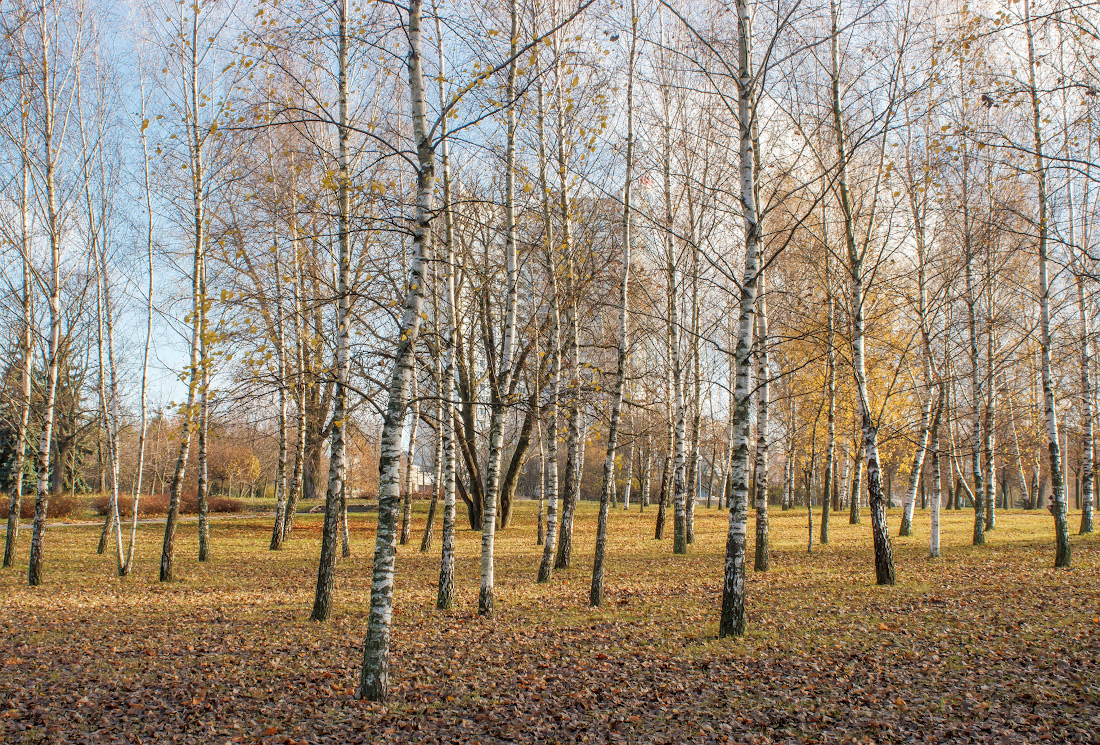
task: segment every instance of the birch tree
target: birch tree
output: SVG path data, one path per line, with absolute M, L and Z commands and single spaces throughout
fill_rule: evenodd
M 633 103 L 634 71 L 637 48 L 638 18 L 635 2 L 631 0 L 629 10 L 631 19 L 630 44 L 627 62 L 625 172 L 623 189 L 622 228 L 622 265 L 618 299 L 619 309 L 616 361 L 616 375 L 612 394 L 611 413 L 607 436 L 607 449 L 605 455 L 597 529 L 596 546 L 589 600 L 590 606 L 599 607 L 603 601 L 603 578 L 607 547 L 608 515 L 614 485 L 616 452 L 629 358 L 629 281 L 631 268 L 632 188 L 634 159 L 634 118 Z

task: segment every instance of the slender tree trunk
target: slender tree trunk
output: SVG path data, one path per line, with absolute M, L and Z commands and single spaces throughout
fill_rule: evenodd
M 449 142 L 446 117 L 440 121 L 440 163 L 442 171 L 442 186 L 444 230 L 443 292 L 444 304 L 443 363 L 441 409 L 444 507 L 443 511 L 440 570 L 437 597 L 437 609 L 448 610 L 454 606 L 455 534 L 458 430 L 455 400 L 455 378 L 456 348 L 458 335 L 455 273 L 457 269 L 455 261 L 452 189 L 449 154 Z M 445 85 L 447 69 L 442 30 L 438 12 L 433 12 L 435 25 L 440 74 L 437 80 L 439 100 L 447 100 Z M 421 152 L 422 166 L 427 155 L 428 175 L 432 174 L 431 152 Z M 416 76 L 423 76 L 418 47 L 416 53 Z M 410 57 L 410 85 L 413 89 L 414 70 Z M 425 197 L 430 198 L 432 186 L 428 183 Z M 410 30 L 413 18 L 410 8 Z
M 341 442 L 341 450 L 338 479 L 340 487 L 339 492 L 339 497 L 341 517 L 341 558 L 347 558 L 351 556 L 349 520 L 348 510 L 347 451 L 347 438 Z
M 669 124 L 665 128 L 666 146 L 665 162 L 666 248 L 668 322 L 668 342 L 671 383 L 673 435 L 670 453 L 672 458 L 670 487 L 673 507 L 673 554 L 685 554 L 687 549 L 686 531 L 685 448 L 686 423 L 681 360 L 680 356 L 679 305 L 677 295 L 680 283 L 678 263 L 674 246 L 674 229 L 671 202 L 669 138 L 668 130 Z
M 633 432 L 630 433 L 631 441 L 628 449 L 623 492 L 623 510 L 628 511 L 630 507 L 630 501 L 633 484 L 634 474 L 635 442 L 634 444 Z
M 547 452 L 545 481 L 542 488 L 547 502 L 545 542 L 537 578 L 539 583 L 547 582 L 551 578 L 556 552 L 558 533 L 559 478 L 558 469 L 558 433 L 560 385 L 562 366 L 562 337 L 559 286 L 557 277 L 556 244 L 553 233 L 550 185 L 547 172 L 548 159 L 545 126 L 545 108 L 544 93 L 541 74 L 536 81 L 537 101 L 538 156 L 545 259 L 551 290 L 550 312 L 552 321 L 550 345 L 551 365 L 549 385 L 549 415 L 545 440 Z M 533 9 L 532 14 L 537 24 L 537 11 Z
M 1032 496 L 1029 491 L 1029 483 L 1024 468 L 1023 455 L 1020 446 L 1017 429 L 1013 403 L 1011 395 L 1005 395 L 1005 401 L 1008 411 L 1008 415 L 1013 438 L 1014 452 L 1014 456 L 1017 468 L 1017 475 L 1023 495 L 1023 504 L 1025 508 L 1030 509 L 1031 507 Z
M 579 400 L 581 367 L 579 341 L 579 324 L 577 304 L 572 232 L 572 214 L 567 185 L 567 168 L 563 118 L 564 106 L 559 73 L 558 80 L 557 150 L 561 216 L 563 225 L 562 250 L 567 262 L 566 276 L 567 280 L 568 306 L 570 388 L 573 393 L 569 406 L 566 471 L 564 485 L 564 500 L 557 542 L 554 569 L 567 569 L 571 558 L 574 511 L 580 495 L 580 482 L 583 471 L 583 447 L 581 427 L 581 404 Z
M 994 258 L 991 246 L 987 243 L 986 247 L 985 268 L 986 299 L 985 338 L 986 351 L 984 419 L 983 424 L 983 459 L 985 468 L 984 483 L 984 531 L 990 531 L 996 529 L 996 488 L 995 445 L 995 362 L 996 336 L 994 326 Z M 993 196 L 990 190 L 989 195 L 992 201 Z M 991 210 L 996 205 L 990 204 Z M 1072 208 L 1070 214 L 1072 223 Z
M 1094 435 L 1094 397 L 1092 381 L 1091 326 L 1091 316 L 1086 296 L 1087 269 L 1091 263 L 1083 248 L 1090 245 L 1089 225 L 1090 221 L 1087 208 L 1090 203 L 1089 190 L 1090 169 L 1087 165 L 1083 188 L 1083 204 L 1085 208 L 1081 217 L 1080 241 L 1079 246 L 1070 241 L 1074 251 L 1073 261 L 1080 328 L 1080 344 L 1081 414 L 1082 418 L 1081 437 L 1081 488 L 1079 494 L 1082 512 L 1079 530 L 1080 535 L 1093 533 L 1093 506 L 1095 473 L 1096 469 Z M 1069 199 L 1070 221 L 1072 227 L 1072 199 Z M 1086 159 L 1091 152 L 1091 143 L 1086 148 Z
M 940 511 L 942 500 L 942 493 L 940 455 L 940 442 L 939 427 L 945 403 L 945 384 L 941 382 L 939 394 L 932 421 L 930 438 L 931 448 L 931 460 L 933 480 L 932 495 L 930 505 L 930 533 L 929 544 L 931 557 L 936 558 L 940 556 Z
M 394 571 L 396 551 L 401 434 L 414 371 L 414 348 L 419 332 L 423 301 L 424 263 L 431 251 L 435 157 L 427 123 L 427 103 L 424 83 L 421 34 L 422 0 L 411 0 L 408 6 L 408 25 L 409 52 L 407 60 L 414 136 L 417 147 L 417 192 L 412 255 L 407 297 L 401 321 L 392 377 L 389 386 L 389 400 L 384 419 L 380 446 L 378 526 L 372 573 L 370 610 L 358 697 L 375 701 L 385 701 L 388 688 Z
M 825 460 L 824 482 L 822 496 L 822 513 L 820 533 L 820 542 L 824 545 L 829 544 L 829 525 L 832 485 L 835 478 L 836 450 L 835 441 L 836 399 L 836 374 L 834 314 L 834 301 L 832 291 L 831 264 L 829 251 L 825 250 L 827 334 L 826 385 L 827 409 L 827 438 Z
M 31 174 L 29 140 L 30 129 L 26 108 L 27 104 L 23 104 L 23 115 L 21 119 L 20 201 L 20 249 L 22 264 L 22 319 L 20 343 L 22 356 L 20 371 L 20 403 L 14 459 L 14 477 L 11 487 L 3 563 L 4 569 L 14 566 L 16 546 L 20 524 L 20 517 L 31 405 L 31 377 L 34 325 L 33 308 L 31 251 L 30 178 Z M 30 101 L 24 90 L 27 84 L 25 77 L 20 75 L 21 101 Z
M 537 424 L 537 434 L 539 442 L 538 473 L 538 481 L 535 488 L 537 499 L 537 529 L 536 546 L 544 546 L 546 537 L 545 509 L 546 453 L 546 449 L 543 431 L 543 424 L 540 418 Z
M 283 313 L 282 286 L 282 272 L 279 246 L 277 238 L 277 230 L 273 230 L 274 236 L 273 260 L 276 290 L 275 297 L 276 354 L 278 383 L 278 452 L 275 483 L 276 497 L 276 511 L 269 548 L 274 551 L 281 547 L 287 502 L 287 476 L 286 472 L 288 449 L 287 396 L 286 385 L 287 380 L 286 347 Z
M 295 388 L 297 433 L 295 449 L 294 466 L 289 487 L 289 494 L 281 528 L 280 544 L 290 537 L 298 501 L 303 489 L 303 480 L 306 455 L 307 421 L 306 369 L 307 329 L 303 316 L 302 289 L 302 272 L 300 248 L 297 238 L 297 226 L 292 222 L 293 282 L 293 295 L 296 343 L 295 350 L 296 357 Z
M 404 477 L 402 514 L 401 520 L 400 545 L 406 545 L 411 538 L 412 485 L 412 474 L 414 466 L 416 439 L 420 415 L 418 392 L 418 383 L 414 366 L 412 385 L 411 421 L 409 445 L 406 454 L 406 465 Z
M 687 545 L 694 543 L 694 513 L 699 491 L 701 454 L 700 449 L 702 395 L 701 387 L 700 328 L 700 315 L 698 291 L 699 277 L 699 251 L 695 231 L 694 201 L 691 197 L 692 192 L 689 187 L 688 192 L 692 276 L 691 289 L 691 328 L 692 392 L 692 423 L 685 500 L 685 537 Z
M 97 449 L 100 471 L 100 493 L 108 492 L 108 508 L 97 551 L 98 555 L 105 553 L 109 536 L 113 533 L 116 537 L 116 549 L 119 570 L 123 564 L 119 509 L 118 470 L 117 449 L 118 445 L 117 418 L 113 416 L 117 411 L 112 402 L 117 400 L 117 382 L 113 366 L 113 323 L 111 334 L 106 333 L 111 311 L 105 259 L 106 249 L 103 245 L 107 235 L 103 225 L 96 221 L 98 212 L 91 193 L 92 178 L 90 161 L 99 149 L 89 147 L 86 133 L 81 91 L 81 72 L 78 68 L 74 77 L 78 127 L 82 149 L 81 166 L 84 190 L 90 258 L 95 267 L 96 296 L 97 387 L 101 425 L 97 432 Z M 105 357 L 109 337 L 111 345 L 110 359 L 113 397 L 108 392 L 108 364 Z M 106 439 L 106 459 L 102 448 Z
M 654 536 L 655 540 L 663 540 L 667 521 L 667 513 L 668 487 L 670 478 L 671 462 L 670 456 L 666 454 L 663 460 L 661 487 L 658 502 L 658 512 L 657 516 Z
M 717 448 L 712 448 L 710 459 L 707 462 L 707 475 L 706 502 L 705 506 L 708 511 L 712 506 L 712 496 L 714 492 L 714 483 L 716 475 Z M 711 418 L 713 421 L 713 411 Z
M 921 357 L 924 389 L 923 393 L 917 446 L 912 463 L 910 481 L 903 503 L 903 512 L 899 535 L 908 536 L 912 534 L 912 522 L 917 488 L 921 481 L 921 476 L 930 436 L 929 429 L 933 406 L 931 385 L 932 381 L 931 348 L 927 308 L 927 247 L 925 241 L 924 220 L 917 190 L 910 187 L 910 208 L 917 244 L 918 316 L 919 331 L 921 335 Z
M 172 481 L 160 565 L 159 581 L 168 582 L 174 580 L 174 560 L 176 531 L 192 433 L 195 427 L 195 402 L 199 391 L 203 362 L 201 358 L 202 332 L 204 327 L 205 303 L 203 281 L 205 261 L 205 206 L 205 177 L 202 141 L 197 120 L 198 104 L 198 11 L 192 14 L 188 65 L 190 112 L 186 114 L 189 139 L 189 164 L 192 192 L 192 222 L 194 245 L 194 258 L 192 270 L 192 321 L 188 391 L 181 430 L 179 451 Z
M 443 429 L 448 425 L 444 418 L 447 413 L 443 399 L 443 379 L 442 359 L 443 351 L 438 344 L 434 346 L 433 361 L 433 380 L 437 398 L 435 432 L 435 445 L 432 494 L 420 547 L 420 552 L 425 553 L 431 549 L 434 536 L 434 526 L 440 495 L 443 489 L 444 455 L 444 438 Z M 438 281 L 439 277 L 434 266 L 429 266 L 430 286 L 432 290 L 433 328 L 440 334 L 440 325 Z
M 1093 402 L 1091 375 L 1092 361 L 1090 351 L 1090 316 L 1085 299 L 1083 275 L 1077 274 L 1077 293 L 1078 307 L 1082 331 L 1081 348 L 1081 361 L 1082 439 L 1081 445 L 1082 455 L 1082 488 L 1081 492 L 1082 512 L 1079 534 L 1084 535 L 1093 532 L 1093 504 L 1095 461 Z
M 862 484 L 864 465 L 864 446 L 861 437 L 858 446 L 856 449 L 856 461 L 854 467 L 853 481 L 850 495 L 849 514 L 849 524 L 855 525 L 861 523 L 861 512 Z
M 837 510 L 844 509 L 847 505 L 850 497 L 848 491 L 850 487 L 851 469 L 851 462 L 847 452 L 845 450 L 842 455 L 838 457 L 838 464 L 842 459 L 844 464 L 844 469 L 840 476 L 838 492 L 835 505 Z
M 124 563 L 119 506 L 119 393 L 114 351 L 114 323 L 107 263 L 107 248 L 104 244 L 108 237 L 107 225 L 96 219 L 98 214 L 105 220 L 106 210 L 96 208 L 91 190 L 92 176 L 90 165 L 92 157 L 102 158 L 98 147 L 90 149 L 86 133 L 81 91 L 81 76 L 78 68 L 75 77 L 75 92 L 82 153 L 81 160 L 87 222 L 87 235 L 92 259 L 95 265 L 96 287 L 96 335 L 98 355 L 98 390 L 101 416 L 107 449 L 106 475 L 109 486 L 108 515 L 100 542 L 99 553 L 105 553 L 108 532 L 113 533 L 115 538 L 117 569 L 121 576 Z
M 806 475 L 806 489 L 805 493 L 808 522 L 808 536 L 807 553 L 812 553 L 814 542 L 813 506 L 812 500 L 814 492 L 814 477 L 817 466 L 817 433 L 821 410 L 820 406 L 816 415 L 811 436 L 810 459 Z
M 769 441 L 768 437 L 770 396 L 770 362 L 768 344 L 767 300 L 764 270 L 758 274 L 759 294 L 757 300 L 755 357 L 756 361 L 757 433 L 755 465 L 755 512 L 756 534 L 754 571 L 768 571 L 770 564 L 768 498 L 769 478 Z
M 622 267 L 619 288 L 619 322 L 616 376 L 612 398 L 611 414 L 607 434 L 607 447 L 604 464 L 593 569 L 589 600 L 590 606 L 599 607 L 603 601 L 603 579 L 607 545 L 607 526 L 609 506 L 614 488 L 615 464 L 618 433 L 624 397 L 627 369 L 629 362 L 629 281 L 631 268 L 633 151 L 634 144 L 633 125 L 633 79 L 637 37 L 637 17 L 634 0 L 630 1 L 631 24 L 631 42 L 628 60 L 627 101 L 627 134 L 623 205 Z
M 794 507 L 795 479 L 797 478 L 796 455 L 797 413 L 796 400 L 794 395 L 788 395 L 788 422 L 786 435 L 784 481 L 784 490 L 782 502 L 782 510 L 786 511 Z
M 973 427 L 971 453 L 971 464 L 974 477 L 974 493 L 977 497 L 973 502 L 974 512 L 973 545 L 985 545 L 985 531 L 984 502 L 981 497 L 983 490 L 983 474 L 980 461 L 980 455 L 982 451 L 982 431 L 983 427 L 982 406 L 983 402 L 976 314 L 976 301 L 972 266 L 973 260 L 969 234 L 969 214 L 966 171 L 968 162 L 965 146 L 963 157 L 963 211 L 965 251 L 966 302 L 968 315 L 969 343 L 971 367 L 971 383 L 973 398 Z
M 209 537 L 209 515 L 208 502 L 209 484 L 208 461 L 210 366 L 206 340 L 209 335 L 207 321 L 207 315 L 204 310 L 201 318 L 200 335 L 200 362 L 201 368 L 199 424 L 198 428 L 197 499 L 199 544 L 198 551 L 198 561 L 205 562 L 210 558 Z M 201 273 L 201 298 L 205 307 L 207 294 L 206 275 L 206 265 L 204 260 Z
M 744 220 L 745 264 L 741 287 L 734 359 L 736 375 L 732 398 L 733 457 L 731 467 L 732 495 L 725 555 L 722 610 L 719 625 L 719 637 L 742 636 L 745 632 L 746 539 L 749 475 L 749 444 L 752 354 L 758 282 L 763 256 L 763 231 L 757 208 L 757 178 L 754 134 L 757 96 L 752 46 L 752 17 L 747 0 L 737 0 L 738 28 L 738 104 L 740 163 L 740 200 Z
M 722 476 L 718 492 L 718 508 L 722 509 L 726 507 L 725 497 L 727 492 L 731 452 L 728 445 L 730 441 L 727 438 L 727 451 L 724 458 Z
M 479 616 L 491 616 L 494 610 L 494 591 L 495 533 L 497 526 L 497 509 L 500 496 L 501 464 L 503 453 L 503 428 L 507 402 L 511 397 L 511 383 L 516 331 L 517 284 L 518 280 L 514 191 L 515 187 L 516 94 L 517 54 L 519 32 L 517 0 L 511 0 L 510 62 L 508 69 L 505 96 L 505 110 L 507 135 L 505 161 L 505 248 L 506 272 L 505 329 L 499 369 L 491 386 L 492 392 L 488 462 L 482 524 L 481 582 L 479 593 Z
M 1051 488 L 1051 512 L 1054 518 L 1056 538 L 1055 567 L 1069 567 L 1071 562 L 1067 509 L 1061 460 L 1059 450 L 1058 426 L 1053 379 L 1051 370 L 1052 336 L 1050 320 L 1050 284 L 1048 278 L 1048 238 L 1046 172 L 1038 91 L 1035 76 L 1036 61 L 1031 16 L 1031 0 L 1024 0 L 1025 28 L 1027 39 L 1029 87 L 1032 121 L 1035 175 L 1037 180 L 1038 202 L 1038 230 L 1041 358 L 1041 373 Z
M 338 248 L 335 371 L 328 485 L 326 493 L 320 557 L 311 620 L 328 621 L 332 611 L 332 593 L 335 577 L 337 535 L 340 530 L 345 505 L 343 477 L 344 443 L 347 431 L 347 389 L 350 359 L 349 307 L 350 303 L 350 196 L 348 138 L 348 0 L 339 0 L 338 23 L 338 143 L 337 232 Z M 389 413 L 397 402 L 401 404 L 399 426 L 403 425 L 404 412 L 408 397 L 408 388 L 415 371 L 410 367 L 398 398 L 391 383 Z M 382 487 L 380 482 L 378 545 L 382 546 L 384 540 Z M 371 625 L 368 630 L 369 638 L 375 622 L 374 596 L 379 585 L 372 583 Z M 384 570 L 387 558 L 379 557 L 376 550 L 374 577 Z M 417 297 L 418 313 L 423 286 L 417 286 L 409 292 Z M 421 283 L 418 266 L 416 272 L 410 272 L 409 283 Z M 395 502 L 400 499 L 396 473 L 394 477 Z M 393 557 L 391 553 L 388 557 L 391 578 Z M 399 450 L 401 435 L 399 430 L 395 436 Z M 388 616 L 385 631 L 388 643 Z M 405 348 L 401 340 L 399 350 Z M 397 363 L 393 377 L 397 377 Z M 419 316 L 415 325 L 419 329 Z
M 140 77 L 140 83 L 142 124 L 140 133 L 143 158 L 144 195 L 146 212 L 145 243 L 148 277 L 146 305 L 146 334 L 142 359 L 140 393 L 140 429 L 136 472 L 130 529 L 125 561 L 119 575 L 126 576 L 131 574 L 135 550 L 140 498 L 142 490 L 148 426 L 148 410 L 147 401 L 149 357 L 153 327 L 154 266 L 153 259 L 153 229 L 152 194 L 150 186 L 149 160 L 148 145 L 145 130 L 147 126 L 144 78 Z
M 46 95 L 47 108 L 45 145 L 46 151 L 46 164 L 47 218 L 51 252 L 50 271 L 48 366 L 44 405 L 36 463 L 38 479 L 28 570 L 28 585 L 39 586 L 42 581 L 44 537 L 48 509 L 49 489 L 49 465 L 55 413 L 61 316 L 60 311 L 60 268 L 61 228 L 56 203 L 54 157 L 52 152 L 53 104 L 52 96 Z M 43 81 L 45 89 L 50 85 L 48 79 Z
M 784 470 L 784 488 L 781 507 L 783 511 L 787 511 L 792 503 L 791 497 L 793 486 L 792 480 L 794 476 L 793 471 L 793 458 L 789 454 L 785 461 Z M 787 453 L 791 453 L 790 448 Z
M 873 420 L 867 390 L 864 349 L 864 288 L 863 265 L 864 253 L 855 247 L 854 220 L 848 180 L 848 155 L 841 113 L 837 5 L 836 0 L 831 0 L 831 64 L 833 120 L 837 140 L 840 202 L 844 218 L 845 240 L 848 252 L 851 289 L 852 361 L 854 371 L 867 468 L 869 497 L 875 553 L 876 580 L 878 584 L 893 585 L 895 580 L 893 556 L 886 518 L 886 507 L 882 487 L 880 465 L 877 447 L 877 426 Z

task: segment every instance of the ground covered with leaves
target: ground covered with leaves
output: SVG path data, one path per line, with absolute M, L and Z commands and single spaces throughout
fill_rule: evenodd
M 47 533 L 45 586 L 27 588 L 22 569 L 0 575 L 0 741 L 76 743 L 610 742 L 625 743 L 919 742 L 940 743 L 1085 743 L 1100 739 L 1100 537 L 1073 537 L 1073 569 L 1053 570 L 1052 521 L 1047 513 L 1002 512 L 985 548 L 970 547 L 972 512 L 945 513 L 942 559 L 927 557 L 927 513 L 918 512 L 916 536 L 894 540 L 899 585 L 885 589 L 874 585 L 870 528 L 834 514 L 830 543 L 806 554 L 806 512 L 772 512 L 772 571 L 748 578 L 748 635 L 741 640 L 716 639 L 727 514 L 698 509 L 695 541 L 687 556 L 672 556 L 670 540 L 652 541 L 655 510 L 612 514 L 606 606 L 587 608 L 595 523 L 594 505 L 579 507 L 573 566 L 542 586 L 534 582 L 541 550 L 534 541 L 534 504 L 520 503 L 515 525 L 497 534 L 497 615 L 489 621 L 476 617 L 480 534 L 462 529 L 458 539 L 457 611 L 434 610 L 439 553 L 420 554 L 418 537 L 399 552 L 393 643 L 392 698 L 385 707 L 354 699 L 367 610 L 375 515 L 354 515 L 353 556 L 339 564 L 334 620 L 324 625 L 309 622 L 321 519 L 303 515 L 283 552 L 267 550 L 270 518 L 214 523 L 212 562 L 198 564 L 196 525 L 183 524 L 175 584 L 156 581 L 162 525 L 142 525 L 134 577 L 118 580 L 111 557 L 95 555 L 96 528 L 58 528 Z M 19 556 L 25 563 L 28 531 L 23 531 Z

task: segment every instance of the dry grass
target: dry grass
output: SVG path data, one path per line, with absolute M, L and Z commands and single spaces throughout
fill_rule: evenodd
M 339 566 L 334 620 L 326 625 L 309 623 L 320 526 L 319 516 L 298 516 L 296 534 L 281 553 L 267 551 L 270 524 L 256 519 L 214 524 L 214 561 L 199 565 L 195 524 L 183 524 L 177 566 L 182 580 L 167 586 L 156 581 L 161 525 L 141 526 L 134 577 L 114 578 L 112 557 L 95 556 L 96 528 L 59 528 L 48 533 L 44 587 L 26 588 L 22 570 L 0 574 L 4 611 L 0 626 L 0 742 L 581 742 L 808 742 L 839 741 L 912 742 L 1095 742 L 1100 720 L 1100 538 L 1073 536 L 1074 569 L 1053 570 L 1052 520 L 1044 513 L 1002 512 L 985 548 L 969 547 L 972 512 L 944 513 L 943 558 L 927 558 L 927 513 L 917 513 L 915 538 L 894 539 L 899 585 L 874 587 L 869 525 L 848 526 L 846 514 L 834 515 L 831 544 L 805 553 L 805 511 L 772 512 L 773 571 L 749 577 L 749 634 L 739 641 L 715 639 L 727 518 L 725 512 L 697 510 L 696 541 L 685 558 L 671 555 L 671 541 L 652 541 L 654 510 L 613 514 L 605 607 L 586 608 L 594 534 L 594 505 L 580 506 L 573 566 L 545 586 L 533 583 L 541 548 L 534 545 L 534 504 L 517 506 L 517 525 L 498 533 L 497 616 L 489 622 L 476 617 L 480 534 L 459 532 L 456 612 L 434 610 L 438 554 L 417 552 L 424 514 L 418 512 L 413 543 L 399 550 L 391 701 L 386 708 L 353 699 L 368 598 L 375 514 L 352 516 L 354 556 Z M 22 532 L 18 557 L 26 561 L 28 531 Z

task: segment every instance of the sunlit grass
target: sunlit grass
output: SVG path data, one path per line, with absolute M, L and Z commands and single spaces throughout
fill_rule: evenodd
M 857 681 L 880 657 L 903 667 L 936 657 L 934 676 L 959 677 L 1011 668 L 1026 653 L 1048 666 L 1098 641 L 1100 538 L 1073 536 L 1073 569 L 1053 569 L 1053 524 L 1047 512 L 1002 511 L 985 547 L 970 546 L 973 512 L 942 512 L 942 557 L 928 557 L 928 512 L 917 511 L 914 537 L 893 538 L 898 585 L 875 587 L 869 518 L 852 527 L 845 512 L 832 514 L 829 545 L 806 550 L 806 509 L 771 510 L 772 571 L 748 578 L 748 633 L 742 640 L 716 639 L 728 513 L 698 508 L 695 540 L 687 556 L 672 556 L 670 540 L 652 540 L 656 508 L 612 511 L 604 607 L 587 607 L 596 505 L 584 502 L 578 509 L 572 566 L 541 586 L 534 582 L 542 549 L 534 543 L 534 503 L 520 502 L 513 526 L 497 533 L 497 615 L 489 621 L 476 617 L 481 535 L 470 530 L 459 507 L 456 611 L 434 610 L 439 554 L 417 551 L 427 504 L 417 503 L 412 542 L 399 550 L 393 640 L 393 698 L 385 712 L 352 699 L 367 611 L 375 513 L 351 515 L 353 556 L 339 564 L 333 621 L 325 626 L 307 621 L 316 574 L 321 515 L 298 515 L 294 535 L 281 552 L 268 551 L 270 517 L 214 522 L 212 533 L 213 561 L 198 564 L 196 524 L 182 524 L 177 549 L 178 581 L 167 585 L 156 581 L 163 525 L 141 525 L 133 576 L 115 577 L 113 553 L 95 555 L 98 527 L 60 527 L 47 531 L 45 585 L 28 589 L 24 576 L 30 529 L 20 532 L 18 569 L 0 574 L 4 607 L 0 693 L 21 705 L 29 694 L 51 703 L 56 730 L 95 729 L 95 715 L 60 711 L 83 696 L 101 708 L 136 687 L 160 691 L 172 681 L 179 692 L 143 703 L 143 716 L 101 729 L 171 728 L 199 737 L 254 733 L 271 725 L 307 739 L 340 732 L 349 721 L 380 728 L 393 717 L 427 716 L 441 732 L 467 709 L 504 712 L 519 698 L 528 706 L 561 707 L 561 691 L 607 689 L 582 707 L 589 727 L 620 710 L 635 712 L 634 732 L 684 732 L 686 713 L 646 704 L 675 669 L 710 682 L 683 701 L 720 721 L 732 699 L 788 717 L 799 707 L 768 695 L 764 661 L 789 660 L 791 665 L 774 672 L 774 684 L 797 687 L 825 675 Z M 965 702 L 955 687 L 942 694 L 921 690 L 914 712 L 946 707 L 959 717 Z M 732 688 L 729 670 L 755 669 L 765 683 Z M 1096 711 L 1096 667 L 1090 668 L 1082 702 Z M 48 732 L 49 724 L 9 731 L 9 737 Z M 205 712 L 196 719 L 174 720 L 178 707 Z M 232 701 L 230 706 L 204 710 L 207 695 Z M 838 702 L 813 698 L 826 720 Z M 547 700 L 526 691 L 559 690 Z M 892 534 L 900 517 L 890 513 Z M 577 718 L 568 732 L 584 729 Z

